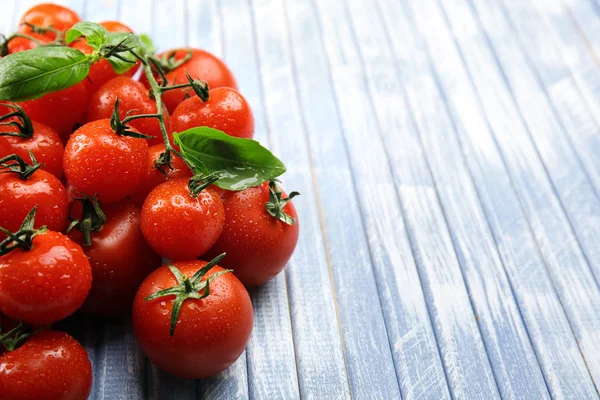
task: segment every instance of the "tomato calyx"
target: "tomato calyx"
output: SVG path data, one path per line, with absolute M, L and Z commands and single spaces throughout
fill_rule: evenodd
M 7 156 L 0 159 L 0 173 L 13 173 L 17 174 L 19 178 L 23 180 L 27 180 L 39 169 L 43 166 L 41 163 L 38 163 L 34 155 L 29 151 L 30 157 L 32 162 L 29 164 L 16 154 L 12 154 Z
M 152 55 L 151 54 L 148 58 L 153 67 L 153 71 L 159 74 L 161 78 L 161 86 L 166 86 L 167 80 L 165 74 L 170 71 L 174 70 L 184 64 L 192 58 L 193 54 L 192 49 L 187 49 L 186 54 L 182 59 L 176 60 L 176 50 L 173 50 L 166 53 L 159 57 Z
M 190 195 L 195 198 L 205 189 L 220 179 L 219 175 L 215 173 L 208 174 L 197 174 L 190 178 L 188 183 L 188 187 L 190 191 Z
M 3 314 L 0 318 L 0 343 L 8 352 L 13 351 L 23 344 L 27 338 L 34 335 L 38 333 L 46 327 L 43 326 L 36 330 L 34 330 L 31 326 L 19 321 L 17 326 L 11 329 L 7 332 L 2 332 L 2 328 L 5 316 L 4 318 Z
M 37 204 L 26 216 L 19 230 L 13 233 L 2 227 L 0 227 L 0 231 L 6 234 L 7 238 L 0 242 L 0 256 L 7 254 L 13 250 L 19 248 L 29 251 L 33 246 L 33 240 L 37 235 L 46 233 L 47 231 L 46 225 L 34 230 L 34 223 L 37 210 Z
M 118 97 L 115 102 L 113 113 L 110 120 L 110 125 L 114 132 L 119 135 L 124 136 L 141 139 L 154 139 L 154 136 L 151 136 L 140 133 L 132 129 L 127 123 L 131 121 L 136 119 L 147 118 L 155 118 L 160 119 L 160 116 L 157 114 L 144 114 L 130 115 L 134 110 L 128 111 L 126 117 L 121 120 L 119 113 L 119 106 L 120 100 Z
M 171 317 L 169 334 L 173 337 L 181 307 L 184 301 L 188 299 L 200 300 L 210 295 L 210 283 L 219 276 L 233 271 L 231 270 L 224 270 L 213 274 L 202 282 L 202 278 L 216 265 L 226 256 L 224 252 L 209 262 L 199 270 L 190 278 L 182 274 L 181 271 L 172 264 L 167 265 L 177 280 L 177 285 L 166 289 L 161 290 L 147 297 L 144 301 L 151 301 L 158 298 L 166 296 L 176 296 L 173 305 Z
M 277 185 L 278 180 L 269 180 L 269 193 L 270 201 L 265 204 L 267 212 L 273 217 L 278 219 L 289 225 L 293 225 L 296 223 L 296 219 L 292 217 L 285 213 L 283 209 L 288 202 L 294 197 L 301 194 L 295 191 L 290 193 L 287 198 L 282 198 L 282 193 L 281 189 Z
M 84 235 L 84 245 L 89 247 L 91 244 L 91 232 L 99 232 L 105 224 L 107 219 L 95 195 L 93 198 L 86 196 L 79 198 L 74 198 L 75 201 L 71 203 L 69 210 L 69 219 L 72 221 L 67 230 L 68 233 L 75 229 L 79 230 Z M 78 219 L 71 217 L 71 212 L 76 200 L 82 204 L 82 216 Z
M 43 35 L 50 32 L 55 34 L 56 38 L 52 44 L 63 44 L 63 40 L 64 32 L 51 26 L 45 27 L 29 23 L 30 22 L 24 22 L 21 24 L 30 28 L 33 33 Z
M 0 126 L 13 126 L 18 128 L 18 132 L 0 132 L 0 136 L 10 136 L 19 137 L 25 139 L 31 139 L 34 132 L 32 121 L 22 108 L 14 102 L 2 103 L 2 105 L 11 109 L 14 110 L 0 117 Z
M 209 91 L 208 82 L 200 80 L 195 80 L 186 70 L 185 72 L 188 83 L 179 84 L 170 86 L 163 86 L 159 89 L 163 92 L 171 90 L 180 89 L 191 88 L 196 94 L 203 102 L 207 102 L 209 99 Z

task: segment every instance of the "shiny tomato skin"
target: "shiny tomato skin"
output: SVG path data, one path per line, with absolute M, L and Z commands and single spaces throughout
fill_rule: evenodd
M 212 189 L 205 189 L 195 198 L 191 196 L 188 187 L 188 178 L 170 180 L 161 184 L 151 191 L 147 197 L 142 208 L 142 215 L 141 228 L 146 240 L 153 249 L 164 257 L 173 260 L 187 260 L 196 258 L 208 250 L 217 240 L 222 230 L 224 218 L 222 201 Z
M 43 170 L 38 170 L 27 180 L 20 179 L 17 175 L 10 173 L 0 174 L 0 226 L 12 232 L 16 232 L 20 227 L 24 219 L 34 206 L 38 206 L 34 227 L 47 226 L 49 230 L 62 231 L 68 226 L 68 203 L 65 189 L 61 182 L 53 175 Z M 5 238 L 4 234 L 0 232 L 0 239 Z
M 92 273 L 89 261 L 80 246 L 61 233 L 50 231 L 34 237 L 31 250 L 16 249 L 0 257 L 0 310 L 7 316 L 34 325 L 40 325 L 56 322 L 74 313 L 83 303 L 91 287 Z
M 30 337 L 24 344 L 13 351 L 0 356 L 0 392 L 2 400 L 87 400 L 90 394 L 92 385 L 92 367 L 86 351 L 74 338 L 63 332 L 45 330 Z
M 128 26 L 121 22 L 112 20 L 107 20 L 109 21 L 105 21 L 98 23 L 101 25 L 108 31 L 111 32 L 129 32 L 133 33 L 133 30 Z
M 118 135 L 112 130 L 109 119 L 104 119 L 91 122 L 79 128 L 70 138 L 65 148 L 63 165 L 67 179 L 76 191 L 92 197 L 96 195 L 100 202 L 116 202 L 128 196 L 137 186 L 145 174 L 148 146 L 145 140 L 141 139 Z
M 149 301 L 144 301 L 148 296 L 160 290 L 176 285 L 176 279 L 166 265 L 156 270 L 147 277 L 140 287 L 134 300 L 133 311 L 133 326 L 138 343 L 148 358 L 159 368 L 181 378 L 202 378 L 215 375 L 230 366 L 240 356 L 248 342 L 252 330 L 253 320 L 253 311 L 251 301 L 247 291 L 238 279 L 231 273 L 224 274 L 211 281 L 209 296 L 201 300 L 188 299 L 183 302 L 173 336 L 169 336 L 169 328 L 174 296 L 164 297 Z M 190 277 L 207 263 L 203 261 L 193 260 L 173 263 L 184 275 Z M 216 265 L 206 275 L 203 280 L 215 273 L 224 270 Z
M 140 228 L 140 218 L 141 210 L 128 199 L 124 199 L 117 203 L 109 204 L 102 207 L 107 219 L 100 232 L 91 232 L 91 247 L 84 246 L 83 234 L 76 230 L 70 232 L 69 237 L 81 246 L 90 261 L 93 276 L 92 287 L 82 307 L 82 312 L 89 315 L 102 316 L 118 315 L 131 308 L 133 298 L 140 284 L 149 273 L 161 265 L 162 258 L 151 249 L 145 241 Z
M 220 263 L 226 268 L 233 269 L 236 276 L 247 286 L 255 286 L 266 282 L 274 277 L 282 270 L 294 251 L 298 239 L 299 229 L 299 224 L 289 225 L 267 213 L 265 205 L 269 200 L 269 185 L 265 183 L 257 187 L 250 188 L 237 192 L 221 191 L 225 213 L 225 221 L 223 230 L 217 242 L 202 258 L 209 259 L 226 251 L 227 255 Z M 293 202 L 288 202 L 284 208 L 284 212 L 297 220 L 297 215 Z M 288 197 L 284 192 L 283 197 Z
M 60 31 L 66 31 L 81 20 L 77 13 L 70 9 L 59 5 L 48 3 L 43 3 L 30 8 L 21 18 L 18 32 L 28 34 L 32 34 L 32 30 L 33 29 L 23 24 L 25 22 L 45 28 L 52 27 Z M 56 36 L 55 32 L 48 32 L 44 34 L 49 40 L 55 40 Z
M 172 156 L 171 163 L 172 169 L 165 167 L 160 168 L 164 173 L 155 167 L 155 162 L 165 150 L 164 144 L 158 144 L 149 148 L 148 154 L 146 174 L 134 192 L 129 197 L 137 206 L 142 207 L 147 196 L 155 187 L 168 180 L 182 178 L 189 178 L 193 175 L 192 172 L 182 159 L 174 155 Z
M 120 102 L 119 107 L 119 113 L 121 120 L 125 117 L 128 111 L 135 110 L 133 114 L 157 114 L 156 102 L 150 98 L 148 92 L 144 85 L 126 76 L 119 76 L 105 83 L 91 98 L 88 107 L 86 118 L 88 122 L 94 121 L 99 119 L 110 118 L 113 112 L 116 99 L 119 98 Z M 129 125 L 145 135 L 154 136 L 154 139 L 148 139 L 148 145 L 151 146 L 157 144 L 163 143 L 159 122 L 156 118 L 144 118 L 131 121 Z M 171 132 L 171 127 L 169 115 L 165 111 L 165 125 L 169 134 L 171 143 L 173 142 Z
M 59 133 L 63 142 L 67 141 L 75 126 L 83 121 L 85 112 L 87 107 L 88 93 L 86 82 L 82 81 L 68 88 L 47 94 L 40 98 L 18 103 L 32 120 L 48 125 Z
M 206 126 L 223 131 L 231 136 L 252 139 L 254 134 L 254 119 L 252 111 L 249 104 L 246 100 L 237 90 L 226 87 L 222 87 L 209 90 L 209 101 L 203 102 L 199 97 L 195 96 L 185 100 L 178 105 L 172 116 L 172 123 L 173 131 L 178 132 L 182 132 L 190 128 L 201 126 Z
M 42 169 L 52 174 L 60 179 L 63 174 L 62 162 L 64 148 L 59 135 L 55 130 L 44 124 L 32 121 L 33 129 L 33 133 L 32 137 L 28 139 L 12 136 L 0 136 L 0 158 L 12 154 L 16 154 L 25 160 L 30 160 L 29 150 L 34 155 L 37 161 L 43 165 Z M 0 126 L 0 133 L 7 132 L 18 132 L 17 128 L 13 126 Z
M 26 38 L 18 37 L 11 40 L 8 45 L 8 53 L 11 54 L 28 50 L 38 47 L 38 43 Z M 34 33 L 30 33 L 29 36 L 33 37 L 42 43 L 48 43 L 52 40 L 43 35 Z
M 210 89 L 221 87 L 230 87 L 236 89 L 238 88 L 236 81 L 232 73 L 222 60 L 210 53 L 199 49 L 189 49 L 193 52 L 190 60 L 166 74 L 168 85 L 173 85 L 187 83 L 186 71 L 195 79 L 200 79 L 207 82 Z M 196 96 L 190 88 L 183 90 L 171 90 L 164 93 L 162 98 L 170 113 L 172 113 L 178 105 L 188 97 Z M 175 59 L 179 60 L 186 57 L 188 49 L 168 50 L 167 54 L 175 53 Z

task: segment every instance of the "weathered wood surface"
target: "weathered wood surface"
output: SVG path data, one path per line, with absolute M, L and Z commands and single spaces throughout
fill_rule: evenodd
M 223 58 L 235 73 L 240 89 L 254 108 L 257 138 L 288 164 L 284 185 L 303 194 L 295 201 L 300 217 L 301 234 L 297 250 L 285 271 L 272 282 L 251 291 L 255 314 L 255 330 L 245 354 L 229 369 L 215 378 L 196 381 L 176 379 L 150 365 L 138 348 L 128 319 L 90 322 L 75 317 L 64 323 L 88 349 L 94 368 L 93 399 L 385 399 L 598 398 L 600 373 L 600 4 L 596 0 L 335 1 L 255 0 L 58 0 L 92 21 L 120 19 L 138 32 L 151 33 L 159 50 L 182 46 L 201 47 Z M 0 32 L 9 33 L 34 0 L 5 0 L 0 15 Z

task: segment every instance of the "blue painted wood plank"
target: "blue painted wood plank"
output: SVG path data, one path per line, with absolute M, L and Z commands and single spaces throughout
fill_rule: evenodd
M 600 282 L 600 201 L 598 196 L 600 186 L 594 188 L 591 183 L 594 175 L 598 180 L 600 169 L 587 170 L 583 168 L 559 117 L 565 110 L 554 108 L 549 102 L 544 89 L 536 85 L 536 76 L 530 71 L 525 55 L 532 51 L 531 47 L 526 47 L 521 54 L 515 42 L 509 39 L 514 26 L 522 39 L 532 43 L 531 38 L 539 43 L 538 25 L 539 19 L 534 17 L 535 9 L 528 12 L 522 7 L 519 13 L 508 12 L 514 24 L 501 24 L 506 29 L 499 29 L 495 26 L 491 36 L 498 56 L 505 65 L 506 76 L 510 89 L 522 111 L 522 116 L 525 121 L 552 180 L 556 191 L 573 226 L 575 232 L 591 266 L 598 282 Z M 600 147 L 582 149 L 587 158 L 593 158 L 600 167 Z M 592 122 L 592 136 L 595 140 L 590 142 L 600 144 L 600 129 L 588 114 L 588 121 Z M 551 64 L 550 71 L 565 71 L 562 64 Z M 586 134 L 576 127 L 573 136 Z M 545 63 L 538 63 L 543 71 Z M 495 21 L 506 22 L 498 17 Z
M 594 0 L 563 0 L 565 9 L 564 13 L 571 16 L 580 31 L 582 35 L 582 38 L 590 49 L 590 51 L 594 53 L 594 57 L 600 66 L 600 5 Z
M 0 33 L 7 37 L 15 31 L 15 27 L 18 19 L 21 15 L 17 15 L 17 7 L 15 2 L 11 1 L 3 5 L 2 13 L 0 15 Z
M 509 283 L 498 254 L 494 240 L 456 142 L 451 140 L 452 122 L 446 113 L 438 111 L 444 108 L 442 101 L 435 93 L 432 78 L 427 91 L 420 83 L 418 92 L 413 90 L 416 81 L 422 83 L 423 79 L 417 78 L 418 71 L 412 71 L 417 65 L 396 67 L 389 38 L 399 37 L 404 43 L 412 37 L 411 24 L 400 12 L 395 14 L 399 28 L 394 28 L 393 35 L 386 31 L 375 9 L 370 9 L 363 3 L 352 3 L 355 25 L 367 69 L 369 84 L 387 149 L 395 149 L 389 152 L 397 184 L 402 189 L 414 182 L 426 182 L 433 187 L 440 199 L 475 310 L 486 347 L 502 397 L 511 398 L 522 396 L 533 398 L 548 398 L 548 392 Z M 412 108 L 408 109 L 407 99 L 400 95 L 405 88 Z M 384 11 L 400 7 L 385 4 Z M 435 183 L 429 173 L 430 166 L 435 178 Z M 403 75 L 403 81 L 398 78 L 398 73 Z M 461 374 L 470 375 L 461 370 Z M 455 392 L 456 397 L 463 396 Z
M 334 275 L 338 275 L 337 291 L 348 292 L 348 288 L 360 286 L 363 273 L 351 275 L 346 266 L 368 262 L 369 245 L 361 230 L 360 208 L 354 196 L 348 194 L 356 192 L 353 174 L 340 125 L 327 57 L 324 52 L 319 25 L 310 2 L 287 1 L 285 5 L 294 67 L 296 78 L 295 83 L 301 106 L 305 129 L 309 139 L 315 166 L 314 173 L 318 178 L 323 199 L 320 204 L 329 244 L 329 254 Z M 430 397 L 435 398 L 447 398 L 449 394 L 414 262 L 401 218 L 382 219 L 375 206 L 364 209 L 368 227 L 375 273 L 378 278 L 383 308 L 400 384 L 404 398 Z M 352 299 L 338 296 L 340 317 L 347 320 L 358 318 L 360 310 Z M 356 322 L 355 330 L 345 329 L 346 348 L 349 353 L 354 351 L 362 322 Z M 390 184 L 378 184 L 382 193 L 389 192 L 394 197 L 394 189 Z M 349 195 L 336 196 L 336 201 L 330 201 L 329 193 L 345 193 Z M 396 214 L 401 214 L 396 206 Z M 382 206 L 388 206 L 387 200 Z
M 556 115 L 561 121 L 571 143 L 577 152 L 589 179 L 595 187 L 597 193 L 600 193 L 600 137 L 600 128 L 598 123 L 590 112 L 567 65 L 551 37 L 547 34 L 542 16 L 535 8 L 532 2 L 529 9 L 512 6 L 507 9 L 508 20 L 514 21 L 515 30 L 511 26 L 508 30 L 518 32 L 523 55 L 534 68 L 535 72 L 552 104 Z M 544 48 L 543 53 L 537 50 Z
M 186 42 L 191 47 L 203 49 L 221 57 L 222 53 L 222 31 L 221 16 L 215 1 L 205 1 L 201 2 L 187 1 L 186 6 L 187 33 Z M 215 377 L 198 381 L 198 399 L 246 399 L 250 396 L 248 390 L 247 357 L 245 351 L 232 366 Z
M 118 13 L 118 18 L 128 26 L 136 33 L 145 33 L 151 35 L 153 39 L 160 32 L 156 30 L 154 21 L 156 17 L 156 12 L 153 6 L 154 2 L 153 0 L 123 0 L 119 2 Z
M 123 2 L 119 0 L 111 0 L 95 1 L 87 0 L 84 7 L 83 14 L 86 20 L 95 22 L 112 21 L 119 19 L 119 12 L 120 4 Z
M 449 395 L 414 263 L 391 180 L 380 179 L 380 174 L 359 178 L 355 187 L 358 165 L 350 164 L 341 127 L 331 80 L 332 73 L 321 41 L 322 33 L 314 8 L 309 2 L 288 2 L 286 6 L 296 78 L 295 82 L 315 164 L 314 172 L 318 178 L 323 199 L 320 205 L 330 244 L 329 251 L 335 284 L 353 396 L 357 398 L 369 398 L 375 396 L 394 399 L 394 393 L 379 383 L 383 371 L 391 365 L 386 365 L 379 345 L 379 354 L 375 352 L 376 341 L 387 340 L 378 338 L 381 324 L 372 302 L 377 296 L 365 282 L 372 275 L 369 257 L 370 250 L 379 287 L 390 342 L 397 365 L 397 375 L 406 398 L 420 397 L 447 398 Z M 369 243 L 362 232 L 361 210 L 364 214 Z M 364 188 L 359 191 L 363 208 L 350 193 L 356 193 L 356 187 Z M 377 192 L 367 190 L 377 180 Z M 386 209 L 386 215 L 379 213 L 380 209 Z M 341 194 L 331 198 L 332 193 Z
M 539 35 L 544 35 L 551 40 L 562 56 L 572 73 L 578 88 L 585 100 L 596 122 L 600 124 L 600 76 L 598 72 L 599 61 L 596 55 L 590 51 L 590 47 L 582 40 L 581 32 L 574 22 L 572 17 L 564 12 L 557 12 L 557 10 L 564 10 L 563 0 L 536 0 L 538 11 L 544 19 L 545 25 L 540 27 Z M 525 3 L 511 3 L 514 10 L 518 12 Z M 552 45 L 551 41 L 546 41 L 546 46 Z
M 511 103 L 496 93 L 502 93 L 502 85 L 498 83 L 498 73 L 493 62 L 475 61 L 489 50 L 473 17 L 466 5 L 452 4 L 457 7 L 445 7 L 452 31 L 448 27 L 445 18 L 434 8 L 428 15 L 431 20 L 430 29 L 420 31 L 429 48 L 429 60 L 425 67 L 433 70 L 436 82 L 451 114 L 471 172 L 494 234 L 509 277 L 552 396 L 565 396 L 593 398 L 597 395 L 567 320 L 560 300 L 574 300 L 568 296 L 557 297 L 554 287 L 555 281 L 550 280 L 546 266 L 538 251 L 538 245 L 534 239 L 541 233 L 539 229 L 532 232 L 525 216 L 532 213 L 531 209 L 525 208 L 513 191 L 513 184 L 526 193 L 527 186 L 519 181 L 520 176 L 511 176 L 508 172 L 518 164 L 506 165 L 491 131 L 490 122 L 496 130 L 508 117 L 500 118 Z M 466 65 L 452 40 L 453 36 L 469 59 Z M 577 311 L 570 309 L 569 316 L 577 316 Z M 537 179 L 545 179 L 543 173 L 537 172 Z M 539 170 L 539 162 L 530 167 Z M 577 274 L 566 270 L 565 276 Z M 468 75 L 465 66 L 474 70 Z M 500 132 L 511 132 L 507 128 Z M 520 171 L 524 176 L 528 171 Z
M 271 101 L 275 97 L 289 97 L 286 84 L 271 88 L 260 73 L 258 59 L 262 71 L 280 64 L 279 69 L 290 83 L 292 79 L 286 57 L 263 57 L 260 48 L 264 46 L 254 42 L 254 24 L 247 1 L 234 0 L 219 2 L 220 25 L 237 27 L 222 31 L 223 52 L 225 60 L 235 74 L 242 92 L 253 105 L 257 129 L 262 141 L 268 136 L 272 138 L 273 148 L 285 161 L 289 171 L 284 175 L 285 182 L 292 182 L 295 186 L 286 190 L 298 190 L 303 194 L 295 203 L 300 217 L 300 235 L 298 247 L 286 270 L 286 282 L 290 300 L 289 304 L 300 393 L 303 398 L 347 398 L 349 394 L 344 358 L 336 315 L 334 299 L 318 212 L 314 206 L 317 202 L 313 180 L 307 171 L 311 169 L 308 150 L 299 145 L 304 142 L 304 132 L 298 121 L 298 111 L 293 107 L 282 109 Z M 263 4 L 266 13 L 276 20 L 284 20 L 283 10 L 278 3 Z M 288 44 L 284 39 L 286 26 L 277 24 L 272 28 L 281 32 L 279 42 L 270 35 L 271 47 L 278 45 L 288 48 Z M 256 14 L 256 26 L 263 25 L 260 19 L 262 15 Z M 279 380 L 287 379 L 284 374 L 280 376 L 270 371 Z M 257 40 L 263 37 L 257 31 Z M 267 135 L 267 122 L 270 131 Z
M 482 76 L 486 83 L 481 90 L 482 98 L 486 97 L 482 89 L 494 87 L 494 95 L 506 105 L 502 112 L 495 112 L 496 121 L 495 137 L 513 174 L 513 180 L 521 194 L 522 202 L 562 301 L 590 371 L 597 386 L 600 382 L 600 343 L 593 339 L 600 330 L 600 290 L 589 265 L 598 267 L 600 240 L 600 206 L 598 198 L 577 161 L 577 157 L 565 141 L 562 131 L 544 97 L 510 36 L 501 33 L 507 32 L 506 23 L 500 7 L 481 5 L 477 9 L 491 47 L 491 51 L 478 53 L 467 49 L 469 55 L 478 55 L 480 62 L 501 62 L 504 76 L 493 74 L 494 68 L 484 78 L 477 69 L 472 71 L 473 75 Z M 532 142 L 531 135 L 537 142 L 537 149 Z M 596 269 L 596 276 L 600 278 L 600 269 Z M 545 164 L 540 166 L 540 155 Z M 506 130 L 513 135 L 505 135 Z

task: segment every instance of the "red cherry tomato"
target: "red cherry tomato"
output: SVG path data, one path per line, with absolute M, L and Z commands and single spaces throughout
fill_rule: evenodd
M 17 37 L 10 40 L 8 46 L 8 53 L 11 54 L 28 50 L 33 49 L 39 45 L 34 41 L 26 38 L 21 37 Z M 51 39 L 46 36 L 40 34 L 32 33 L 27 34 L 36 39 L 42 43 L 48 43 L 52 41 Z
M 66 31 L 81 20 L 79 17 L 73 10 L 59 5 L 48 3 L 43 3 L 35 6 L 30 9 L 22 16 L 18 30 L 20 33 L 31 34 L 33 29 L 23 23 L 27 23 L 38 26 L 38 27 L 47 28 L 51 27 L 60 31 Z M 56 33 L 50 31 L 44 34 L 49 40 L 56 40 Z
M 72 230 L 69 235 L 72 240 L 81 245 L 91 264 L 93 278 L 92 287 L 87 298 L 82 307 L 82 311 L 87 314 L 105 316 L 115 315 L 123 312 L 131 306 L 133 298 L 140 284 L 147 275 L 161 264 L 162 258 L 152 250 L 144 240 L 140 227 L 140 209 L 126 198 L 117 203 L 107 204 L 102 207 L 107 220 L 98 231 L 91 233 L 91 246 L 85 246 L 83 233 L 77 230 Z
M 247 286 L 259 285 L 273 278 L 282 270 L 294 251 L 298 238 L 299 229 L 297 223 L 290 225 L 273 216 L 267 212 L 266 203 L 271 201 L 270 187 L 265 183 L 257 187 L 250 188 L 237 192 L 221 191 L 225 213 L 225 221 L 223 230 L 216 244 L 203 257 L 208 258 L 226 252 L 227 256 L 221 263 L 224 267 L 233 269 L 236 276 Z M 287 202 L 282 211 L 297 221 L 297 214 L 292 202 Z M 281 197 L 286 197 L 284 192 Z
M 26 250 L 17 248 L 0 257 L 0 310 L 9 317 L 34 325 L 39 325 L 56 322 L 74 313 L 83 303 L 90 289 L 92 276 L 89 262 L 81 247 L 60 233 L 51 231 L 39 234 L 33 238 L 31 250 Z
M 110 21 L 105 21 L 98 23 L 101 25 L 108 31 L 111 32 L 133 32 L 133 30 L 128 26 L 118 21 L 108 20 Z
M 136 188 L 146 172 L 146 164 L 148 148 L 145 140 L 116 134 L 112 129 L 108 118 L 88 123 L 73 133 L 65 148 L 64 159 L 64 169 L 67 179 L 76 191 L 92 197 L 96 195 L 99 201 L 109 203 L 118 201 L 126 197 Z
M 7 156 L 11 154 L 16 154 L 25 160 L 30 158 L 29 151 L 33 154 L 39 163 L 43 164 L 42 169 L 52 174 L 58 178 L 61 178 L 63 174 L 63 167 L 62 169 L 64 148 L 59 136 L 55 130 L 44 124 L 32 121 L 33 131 L 33 135 L 29 138 L 25 138 L 16 136 L 2 135 L 6 133 L 18 133 L 20 129 L 15 126 L 0 126 L 0 158 Z
M 54 175 L 42 170 L 36 170 L 29 179 L 22 179 L 13 173 L 0 173 L 0 226 L 11 232 L 16 232 L 31 209 L 37 205 L 38 207 L 35 227 L 46 226 L 51 230 L 62 231 L 67 227 L 68 219 L 68 203 L 65 189 L 62 184 Z M 4 233 L 0 233 L 0 240 L 6 237 Z
M 210 89 L 221 87 L 229 87 L 237 89 L 237 84 L 232 73 L 222 60 L 211 54 L 205 51 L 196 49 L 176 49 L 165 52 L 168 55 L 174 54 L 175 60 L 183 60 L 188 54 L 188 50 L 190 50 L 192 55 L 190 59 L 182 65 L 168 72 L 166 75 L 168 85 L 173 85 L 187 83 L 186 71 L 191 75 L 193 79 L 200 79 L 207 82 Z M 170 113 L 172 113 L 178 105 L 188 97 L 195 96 L 194 92 L 189 88 L 182 90 L 171 90 L 164 93 L 162 98 Z M 164 53 L 159 55 L 160 58 Z
M 15 350 L 0 356 L 0 392 L 2 400 L 87 400 L 90 394 L 92 385 L 92 368 L 86 350 L 73 338 L 64 332 L 43 331 L 32 336 L 20 347 Z
M 92 65 L 86 80 L 89 84 L 88 93 L 90 97 L 105 83 L 119 75 L 114 70 L 107 59 L 101 59 Z M 130 28 L 119 22 L 111 21 L 99 23 L 103 26 L 110 32 L 133 32 Z M 69 46 L 79 50 L 85 54 L 93 54 L 93 49 L 89 46 L 84 38 L 82 38 L 70 44 Z M 132 77 L 135 73 L 137 69 L 135 66 L 122 75 Z
M 91 98 L 88 106 L 87 117 L 88 122 L 106 118 L 110 118 L 113 113 L 116 98 L 120 99 L 119 110 L 120 119 L 124 119 L 128 111 L 135 110 L 134 114 L 157 114 L 156 102 L 149 97 L 148 92 L 144 85 L 128 77 L 121 76 L 112 79 L 104 84 L 100 88 Z M 154 139 L 148 139 L 149 146 L 157 144 L 163 143 L 159 122 L 156 118 L 135 119 L 127 124 L 146 135 L 154 136 Z M 165 124 L 170 137 L 171 144 L 173 142 L 170 124 L 169 116 L 165 111 Z
M 209 99 L 206 103 L 196 96 L 192 97 L 179 104 L 172 115 L 172 127 L 175 132 L 182 132 L 190 128 L 201 126 L 206 126 L 223 131 L 232 136 L 243 138 L 253 138 L 254 132 L 254 119 L 252 111 L 247 101 L 237 90 L 226 87 L 221 87 L 209 90 Z
M 248 342 L 252 330 L 253 318 L 252 304 L 245 288 L 233 274 L 225 273 L 215 278 L 209 284 L 209 295 L 202 299 L 189 298 L 183 301 L 177 320 L 177 324 L 172 336 L 170 334 L 170 321 L 175 295 L 167 296 L 145 301 L 147 297 L 161 290 L 178 285 L 175 277 L 166 264 L 156 270 L 147 277 L 140 287 L 134 300 L 133 311 L 133 327 L 138 342 L 144 353 L 157 367 L 181 378 L 202 378 L 214 375 L 226 369 L 240 356 Z M 195 260 L 173 263 L 185 277 L 190 277 L 208 263 Z M 201 280 L 205 281 L 215 274 L 223 272 L 222 268 L 215 266 Z
M 192 197 L 188 185 L 188 179 L 175 179 L 163 183 L 150 192 L 143 205 L 141 226 L 143 234 L 147 241 L 154 250 L 168 259 L 179 260 L 194 259 L 206 252 L 217 240 L 222 230 L 224 218 L 223 211 L 223 205 L 218 195 L 211 189 L 205 189 L 196 197 Z
M 84 80 L 71 87 L 44 95 L 40 98 L 23 102 L 19 104 L 29 116 L 33 120 L 46 124 L 55 130 L 59 133 L 63 142 L 67 141 L 75 126 L 83 121 L 87 105 L 88 91 Z
M 135 204 L 141 207 L 149 193 L 156 187 L 167 180 L 182 178 L 189 178 L 193 175 L 190 169 L 181 158 L 173 155 L 171 159 L 171 169 L 165 166 L 161 167 L 160 170 L 156 168 L 155 161 L 165 152 L 165 148 L 164 144 L 158 144 L 149 148 L 148 154 L 146 174 L 134 192 L 129 197 Z

